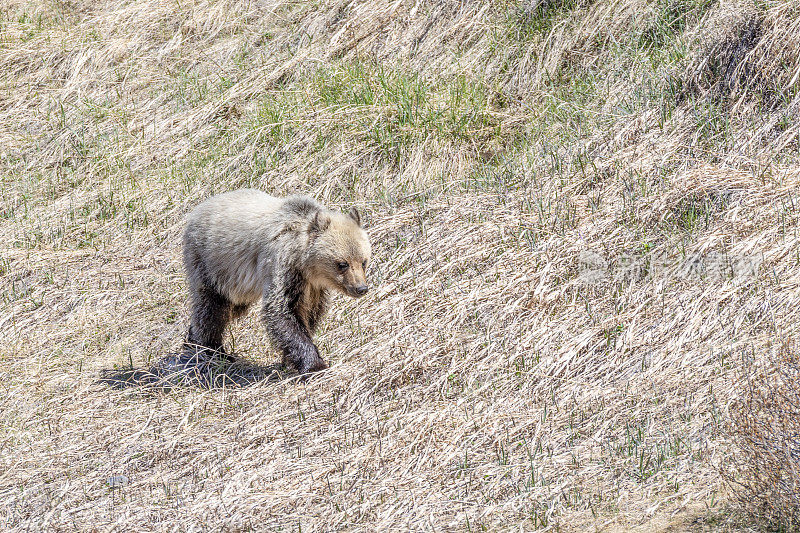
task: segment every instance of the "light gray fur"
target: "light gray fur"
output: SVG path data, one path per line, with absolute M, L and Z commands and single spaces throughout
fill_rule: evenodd
M 184 263 L 189 283 L 192 305 L 191 325 L 186 343 L 187 348 L 209 349 L 222 353 L 222 336 L 229 321 L 245 313 L 250 306 L 263 298 L 264 321 L 274 341 L 283 352 L 285 361 L 296 366 L 301 373 L 323 369 L 327 366 L 310 338 L 326 310 L 329 290 L 335 289 L 355 297 L 367 292 L 364 268 L 371 254 L 368 237 L 360 226 L 360 216 L 356 210 L 347 215 L 328 210 L 311 198 L 300 196 L 277 198 L 257 190 L 243 189 L 214 196 L 197 206 L 189 215 L 183 238 Z

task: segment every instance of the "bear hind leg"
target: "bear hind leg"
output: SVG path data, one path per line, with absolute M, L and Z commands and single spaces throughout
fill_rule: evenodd
M 201 287 L 194 291 L 192 299 L 192 310 L 191 321 L 187 338 L 185 344 L 185 348 L 197 352 L 203 352 L 209 350 L 216 352 L 227 358 L 223 346 L 223 336 L 226 327 L 233 317 L 234 307 L 229 300 L 212 289 L 205 287 Z

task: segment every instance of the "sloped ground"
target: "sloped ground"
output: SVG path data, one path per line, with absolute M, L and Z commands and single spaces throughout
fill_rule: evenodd
M 794 1 L 636 0 L 551 0 L 516 2 L 47 1 L 10 0 L 0 8 L 0 329 L 0 425 L 0 521 L 6 529 L 239 530 L 474 530 L 478 529 L 651 530 L 759 529 L 763 524 L 745 515 L 719 473 L 737 445 L 729 438 L 729 408 L 752 368 L 762 368 L 798 331 L 800 168 L 798 157 L 800 93 L 800 10 Z M 179 346 L 188 323 L 178 241 L 185 212 L 211 194 L 244 185 L 279 194 L 306 192 L 335 208 L 361 207 L 374 245 L 371 294 L 358 302 L 338 297 L 317 341 L 333 367 L 303 385 L 280 367 L 254 312 L 232 328 L 229 344 L 261 373 L 251 386 L 109 387 L 98 376 L 147 366 Z

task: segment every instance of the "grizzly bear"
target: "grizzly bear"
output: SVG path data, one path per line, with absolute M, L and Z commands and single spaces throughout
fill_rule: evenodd
M 223 348 L 223 333 L 229 322 L 241 316 L 261 298 L 263 302 L 263 320 L 270 335 L 283 355 L 283 362 L 294 366 L 301 375 L 328 368 L 311 338 L 326 311 L 330 291 L 337 290 L 351 297 L 362 297 L 368 290 L 365 274 L 371 255 L 370 243 L 355 207 L 347 215 L 327 209 L 309 197 L 295 196 L 276 198 L 258 190 L 242 189 L 214 196 L 197 206 L 189 215 L 183 238 L 184 263 L 189 285 L 192 309 L 189 329 L 183 351 L 229 358 Z

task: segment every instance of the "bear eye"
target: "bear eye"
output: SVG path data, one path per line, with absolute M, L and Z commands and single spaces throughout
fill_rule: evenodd
M 349 266 L 350 265 L 346 262 L 337 262 L 336 265 L 339 270 L 343 272 L 346 271 Z
M 367 262 L 365 259 L 362 263 L 362 269 L 365 270 L 366 270 L 367 266 Z

